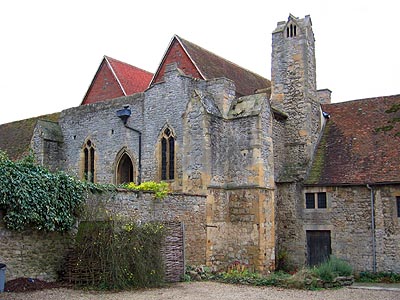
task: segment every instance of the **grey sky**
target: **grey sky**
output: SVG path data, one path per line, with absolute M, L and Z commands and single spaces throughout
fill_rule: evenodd
M 197 1 L 171 0 L 167 1 L 81 0 L 58 1 L 50 0 L 17 0 L 1 2 L 0 7 L 0 53 L 2 60 L 0 76 L 1 105 L 0 114 L 0 124 L 52 112 L 79 105 L 104 55 L 123 61 L 151 72 L 155 71 L 173 35 L 176 34 L 246 68 L 270 79 L 271 34 L 278 21 L 287 20 L 289 13 L 301 18 L 311 14 L 316 41 L 317 79 L 318 88 L 331 88 L 334 102 L 389 95 L 400 94 L 400 80 L 396 73 L 400 70 L 399 47 L 400 27 L 398 21 L 399 2 L 395 0 L 373 1 L 369 0 L 303 1 L 271 1 L 263 0 L 231 1 L 205 0 Z

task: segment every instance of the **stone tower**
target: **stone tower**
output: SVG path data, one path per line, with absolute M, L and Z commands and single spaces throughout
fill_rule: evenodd
M 321 113 L 317 95 L 316 82 L 315 43 L 311 20 L 309 15 L 302 19 L 289 15 L 288 21 L 278 22 L 277 27 L 273 32 L 272 37 L 271 102 L 272 107 L 288 115 L 285 124 L 285 133 L 283 138 L 285 153 L 284 152 L 285 162 L 278 171 L 278 181 L 295 181 L 303 179 L 306 173 L 307 167 L 311 159 L 321 126 Z

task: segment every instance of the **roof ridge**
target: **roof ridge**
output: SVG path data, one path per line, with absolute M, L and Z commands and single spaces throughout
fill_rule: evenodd
M 344 104 L 349 104 L 354 102 L 367 101 L 372 101 L 382 99 L 388 99 L 398 97 L 400 97 L 400 94 L 395 94 L 393 95 L 381 96 L 364 98 L 358 99 L 349 100 L 340 102 L 331 103 L 327 104 L 322 104 L 325 106 L 330 106 Z
M 206 52 L 207 52 L 214 56 L 218 57 L 218 58 L 227 62 L 233 65 L 246 71 L 270 81 L 269 79 L 257 73 L 239 65 L 221 56 L 194 43 L 177 35 L 174 35 L 177 37 L 182 41 L 193 45 L 194 46 L 199 48 Z
M 151 72 L 146 70 L 125 62 L 114 58 L 106 55 L 104 55 L 104 58 L 126 65 L 136 69 L 139 70 L 149 73 L 150 74 L 154 74 Z

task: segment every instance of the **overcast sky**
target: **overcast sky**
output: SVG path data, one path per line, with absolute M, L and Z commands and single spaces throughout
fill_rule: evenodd
M 1 97 L 0 124 L 62 110 L 80 104 L 104 55 L 117 59 L 154 73 L 173 35 L 176 34 L 239 65 L 270 79 L 271 34 L 278 21 L 287 20 L 289 13 L 301 18 L 310 14 L 316 39 L 317 89 L 330 88 L 334 102 L 389 95 L 400 94 L 400 80 L 397 74 L 400 70 L 400 27 L 399 16 L 400 0 L 358 0 L 312 1 L 222 0 L 160 0 L 145 1 L 121 0 L 56 0 L 7 0 L 0 3 L 0 93 Z

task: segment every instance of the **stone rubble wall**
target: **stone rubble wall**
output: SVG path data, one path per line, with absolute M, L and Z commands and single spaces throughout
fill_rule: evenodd
M 194 265 L 205 264 L 206 240 L 205 213 L 205 197 L 201 196 L 182 194 L 172 194 L 161 200 L 154 200 L 153 193 L 137 192 L 120 192 L 109 199 L 107 194 L 102 196 L 106 202 L 106 208 L 123 216 L 134 216 L 138 222 L 156 221 L 182 224 L 183 228 L 183 237 L 179 237 L 179 231 L 174 230 L 167 238 L 167 249 L 174 250 L 166 253 L 166 257 L 184 258 L 178 252 L 184 253 L 185 260 L 176 261 L 171 264 L 172 269 L 168 270 L 168 275 L 177 277 L 182 272 L 183 264 Z M 20 277 L 37 278 L 52 281 L 58 278 L 57 272 L 61 270 L 65 255 L 73 240 L 74 230 L 68 233 L 47 233 L 29 230 L 21 232 L 16 232 L 5 229 L 0 217 L 0 263 L 7 264 L 6 276 L 8 280 Z M 184 249 L 182 249 L 182 240 L 184 236 Z M 87 203 L 92 203 L 93 199 L 89 199 Z
M 300 184 L 279 184 L 277 194 L 277 234 L 277 244 L 278 251 L 286 251 L 291 262 L 299 268 L 307 263 L 307 251 L 306 230 L 330 230 L 332 254 L 350 263 L 356 272 L 373 270 L 373 253 L 371 223 L 371 191 L 365 186 L 333 187 L 307 187 L 304 191 Z M 397 216 L 396 196 L 400 196 L 400 186 L 374 186 L 375 208 L 376 271 L 385 271 L 400 272 L 400 242 L 400 220 Z M 328 209 L 306 209 L 304 192 L 317 192 L 324 190 L 327 194 Z

